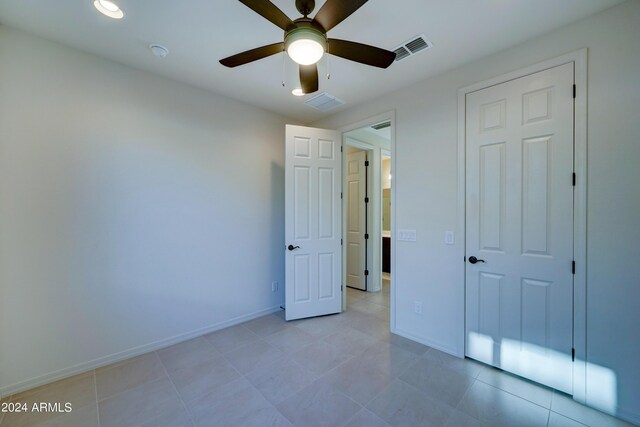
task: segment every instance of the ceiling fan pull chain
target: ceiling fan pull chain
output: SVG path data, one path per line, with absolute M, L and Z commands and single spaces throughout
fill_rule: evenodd
M 286 64 L 285 51 L 283 51 L 282 54 L 283 61 L 282 62 L 283 66 L 282 67 L 282 87 L 286 87 L 286 82 L 285 84 L 286 76 Z
M 327 71 L 327 80 L 330 80 L 331 78 L 330 61 L 329 55 L 327 53 L 326 55 Z

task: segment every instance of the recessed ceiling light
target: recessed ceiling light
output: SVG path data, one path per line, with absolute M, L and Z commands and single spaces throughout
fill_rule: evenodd
M 299 96 L 304 96 L 305 94 L 302 90 L 301 88 L 296 88 L 292 90 L 292 94 L 295 96 L 301 97 Z
M 114 19 L 120 19 L 124 17 L 124 13 L 117 4 L 112 1 L 108 0 L 94 0 L 93 4 L 96 9 L 104 15 Z

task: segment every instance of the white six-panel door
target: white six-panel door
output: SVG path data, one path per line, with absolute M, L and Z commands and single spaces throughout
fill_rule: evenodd
M 365 270 L 365 243 L 365 229 L 366 215 L 365 204 L 366 166 L 365 168 L 366 154 L 364 151 L 358 151 L 347 155 L 346 172 L 347 176 L 346 183 L 347 217 L 347 286 L 362 290 L 366 290 L 364 270 Z
M 286 125 L 285 194 L 285 283 L 286 319 L 290 320 L 341 312 L 342 303 L 341 284 L 342 253 L 341 248 L 341 202 L 340 195 L 342 183 L 341 134 L 336 131 Z
M 467 162 L 466 231 L 466 354 L 470 357 L 572 394 L 573 294 L 572 262 L 573 258 L 573 99 L 574 67 L 571 63 L 468 94 L 466 98 L 466 154 Z M 485 261 L 473 264 L 468 261 L 473 256 Z

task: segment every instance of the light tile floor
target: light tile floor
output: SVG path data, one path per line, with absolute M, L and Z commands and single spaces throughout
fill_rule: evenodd
M 129 426 L 157 427 L 244 426 L 367 426 L 546 426 L 550 427 L 611 426 L 631 426 L 625 422 L 577 404 L 569 397 L 470 360 L 462 360 L 389 333 L 389 282 L 380 293 L 369 293 L 348 289 L 348 310 L 340 315 L 286 322 L 282 312 L 257 319 L 151 353 L 9 397 L 11 402 L 72 402 L 73 410 L 70 414 L 0 413 L 1 427 L 27 426 L 94 427 Z

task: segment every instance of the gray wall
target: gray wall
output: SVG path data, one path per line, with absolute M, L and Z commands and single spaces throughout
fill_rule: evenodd
M 398 331 L 444 350 L 460 354 L 464 327 L 463 302 L 463 265 L 459 257 L 463 236 L 458 232 L 455 246 L 445 246 L 444 231 L 456 229 L 457 207 L 457 90 L 462 87 L 584 47 L 589 48 L 588 83 L 588 172 L 587 361 L 589 365 L 587 377 L 587 400 L 596 407 L 603 398 L 601 374 L 606 371 L 613 375 L 614 394 L 610 397 L 617 407 L 612 411 L 640 423 L 640 371 L 638 367 L 640 318 L 640 277 L 638 266 L 640 255 L 640 143 L 638 137 L 640 133 L 640 2 L 633 0 L 587 19 L 503 52 L 424 81 L 410 88 L 383 96 L 376 100 L 344 111 L 313 124 L 318 127 L 338 128 L 390 110 L 396 110 L 396 167 L 393 178 L 397 186 L 396 198 L 397 228 L 417 229 L 417 243 L 397 242 L 396 275 L 396 324 Z M 424 301 L 423 316 L 413 314 L 413 300 Z
M 0 391 L 4 394 L 159 346 L 276 308 L 283 303 L 284 259 L 284 118 L 276 115 L 0 26 Z M 271 293 L 271 281 L 281 282 L 279 293 Z

